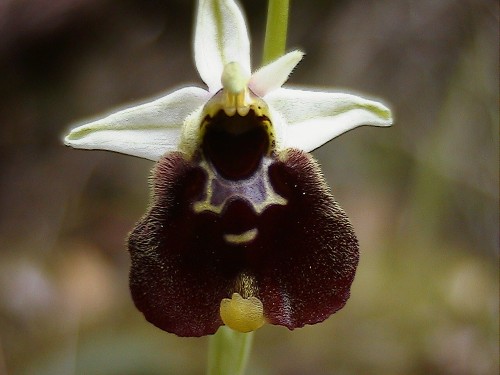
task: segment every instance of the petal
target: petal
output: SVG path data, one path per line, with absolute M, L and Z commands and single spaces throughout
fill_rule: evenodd
M 154 174 L 153 202 L 147 215 L 142 218 L 130 235 L 128 245 L 132 262 L 130 277 L 131 294 L 137 307 L 151 323 L 162 329 L 180 336 L 200 336 L 214 333 L 221 324 L 227 298 L 236 293 L 252 302 L 250 306 L 240 306 L 228 315 L 241 319 L 245 314 L 255 314 L 254 304 L 262 302 L 264 317 L 270 323 L 286 326 L 290 329 L 320 322 L 344 306 L 348 298 L 358 261 L 358 244 L 349 221 L 330 193 L 317 164 L 310 155 L 298 150 L 288 149 L 275 157 L 267 158 L 254 175 L 228 180 L 216 175 L 207 162 L 185 159 L 185 154 L 178 152 L 165 154 L 157 163 Z M 244 330 L 257 328 L 260 324 L 242 327 Z
M 390 110 L 381 103 L 350 94 L 307 91 L 297 89 L 281 88 L 270 93 L 264 98 L 273 108 L 284 116 L 288 124 L 287 134 L 283 144 L 287 147 L 295 147 L 309 152 L 317 148 L 340 134 L 362 125 L 387 126 L 392 125 L 392 115 Z
M 303 52 L 296 50 L 297 51 L 292 51 L 254 72 L 251 78 L 249 85 L 250 89 L 256 94 L 262 97 L 272 91 L 281 87 L 285 83 L 295 67 L 300 62 L 304 55 Z
M 153 160 L 157 160 L 167 151 L 177 150 L 181 134 L 181 128 L 185 118 L 208 99 L 208 94 L 205 90 L 194 87 L 189 87 L 181 89 L 161 98 L 148 103 L 122 110 L 112 114 L 102 119 L 74 128 L 64 139 L 64 143 L 69 146 L 82 149 L 96 149 L 113 151 Z
M 201 78 L 208 85 L 210 93 L 214 93 L 222 87 L 220 81 L 224 66 L 228 63 L 233 62 L 237 62 L 241 65 L 249 77 L 250 75 L 250 44 L 247 30 L 244 18 L 240 9 L 233 0 L 200 0 L 198 7 L 194 45 L 194 55 L 197 68 Z

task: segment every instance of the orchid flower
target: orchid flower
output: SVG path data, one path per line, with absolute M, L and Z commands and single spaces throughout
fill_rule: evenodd
M 282 87 L 304 54 L 299 51 L 292 51 L 252 73 L 250 63 L 250 43 L 243 14 L 234 0 L 200 0 L 197 11 L 194 45 L 196 67 L 207 88 L 186 87 L 151 102 L 119 111 L 99 120 L 76 127 L 65 137 L 65 144 L 75 148 L 109 150 L 157 161 L 152 173 L 153 195 L 149 210 L 132 231 L 127 242 L 131 257 L 130 288 L 135 304 L 148 321 L 162 329 L 180 336 L 200 336 L 214 333 L 223 324 L 241 332 L 253 331 L 266 323 L 285 326 L 291 329 L 321 322 L 346 304 L 358 261 L 358 243 L 349 219 L 334 199 L 314 158 L 308 153 L 342 133 L 362 125 L 389 126 L 392 122 L 390 110 L 380 103 L 349 94 Z

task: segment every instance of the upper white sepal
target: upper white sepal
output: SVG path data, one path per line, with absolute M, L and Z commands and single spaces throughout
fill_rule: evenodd
M 242 12 L 234 1 L 228 0 L 199 0 L 194 43 L 194 55 L 197 69 L 202 80 L 207 84 L 209 91 L 213 94 L 221 88 L 221 76 L 225 65 L 232 62 L 238 62 L 249 77 L 251 72 L 250 59 L 250 43 L 245 21 Z

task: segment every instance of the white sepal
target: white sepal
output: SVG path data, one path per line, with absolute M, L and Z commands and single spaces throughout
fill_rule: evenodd
M 64 143 L 69 146 L 82 149 L 95 149 L 113 151 L 157 161 L 165 152 L 177 150 L 181 133 L 181 127 L 186 117 L 205 103 L 209 96 L 208 92 L 202 89 L 194 87 L 187 87 L 151 102 L 121 110 L 102 119 L 81 125 L 71 130 L 69 134 L 64 138 Z
M 231 0 L 200 0 L 197 13 L 194 46 L 194 54 L 196 66 L 201 78 L 209 87 L 209 91 L 213 94 L 221 88 L 221 76 L 225 65 L 231 62 L 238 62 L 242 67 L 245 73 L 250 77 L 250 43 L 245 21 L 242 13 L 237 4 Z
M 308 152 L 313 150 L 341 134 L 362 125 L 385 126 L 390 126 L 392 122 L 391 111 L 381 103 L 350 94 L 321 92 L 286 88 L 281 88 L 270 93 L 264 99 L 285 118 L 288 125 L 286 138 L 283 142 L 284 146 L 299 148 Z

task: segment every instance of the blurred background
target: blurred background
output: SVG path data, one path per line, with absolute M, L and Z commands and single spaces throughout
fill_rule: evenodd
M 498 2 L 485 0 L 371 0 L 292 1 L 288 48 L 300 48 L 308 53 L 288 83 L 346 90 L 385 100 L 394 110 L 396 121 L 392 128 L 382 129 L 364 127 L 339 137 L 315 152 L 336 197 L 351 218 L 359 238 L 362 255 L 348 306 L 323 323 L 293 331 L 268 325 L 257 331 L 248 374 L 277 375 L 378 374 L 390 375 L 445 374 L 498 374 L 499 221 Z M 194 12 L 193 1 L 125 0 L 0 0 L 0 374 L 69 375 L 203 374 L 208 340 L 179 338 L 150 326 L 133 306 L 128 289 L 129 257 L 124 243 L 128 232 L 146 209 L 149 197 L 148 176 L 154 163 L 113 153 L 72 150 L 61 145 L 61 138 L 72 122 L 105 113 L 117 106 L 153 97 L 187 84 L 202 85 L 192 61 L 191 46 Z M 252 36 L 254 67 L 260 63 L 267 4 L 264 0 L 243 1 Z

